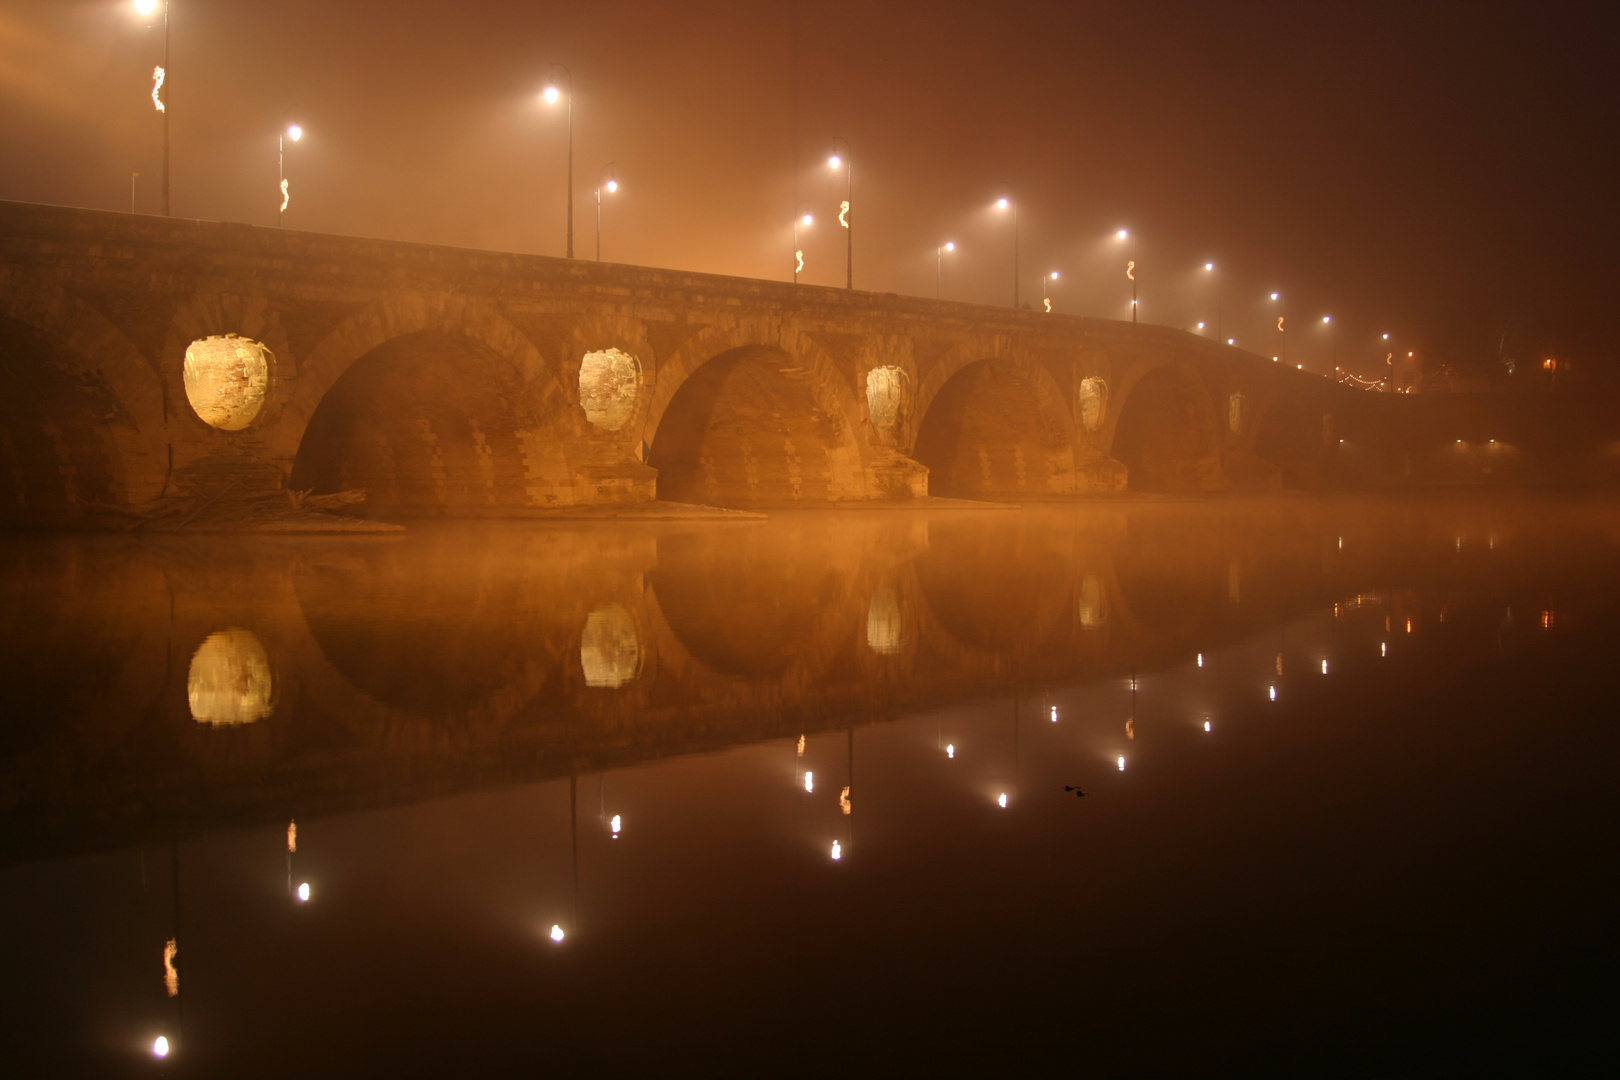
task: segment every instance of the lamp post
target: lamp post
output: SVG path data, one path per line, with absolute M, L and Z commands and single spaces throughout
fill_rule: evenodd
M 1127 261 L 1126 274 L 1131 283 L 1131 313 L 1133 326 L 1138 320 L 1138 303 L 1137 282 L 1135 274 L 1136 267 L 1137 241 L 1134 233 L 1126 229 L 1120 229 L 1117 234 L 1117 238 L 1122 241 L 1128 239 L 1131 243 L 1131 258 Z
M 1214 276 L 1217 296 L 1217 323 L 1216 332 L 1217 340 L 1224 340 L 1223 327 L 1223 290 L 1219 270 L 1214 262 L 1207 262 L 1204 267 L 1205 271 Z
M 1281 337 L 1281 362 L 1287 363 L 1287 340 L 1285 325 L 1285 318 L 1281 302 L 1280 293 L 1272 292 L 1269 299 L 1276 305 L 1277 319 L 1276 327 Z
M 285 142 L 288 138 L 297 143 L 302 138 L 303 130 L 297 122 L 290 122 L 278 136 L 278 162 L 279 188 L 282 198 L 278 212 L 277 227 L 282 227 L 285 212 L 290 202 L 290 191 L 285 169 Z
M 566 85 L 567 113 L 567 186 L 566 209 L 566 237 L 565 258 L 574 258 L 573 237 L 573 188 L 572 184 L 573 170 L 573 117 L 572 108 L 573 100 L 571 74 L 565 65 L 554 63 L 552 67 L 552 77 L 544 92 L 544 98 L 547 104 L 556 104 L 564 92 L 558 88 L 559 80 Z
M 1013 306 L 1015 310 L 1019 308 L 1019 248 L 1018 225 L 1018 207 L 1015 201 L 1007 197 L 1001 197 L 996 204 L 997 208 L 1001 210 L 1011 210 L 1011 214 L 1013 230 Z
M 792 281 L 797 285 L 799 275 L 804 268 L 804 254 L 799 242 L 799 231 L 802 226 L 808 229 L 813 223 L 813 216 L 807 211 L 794 216 L 793 230 L 795 264 Z
M 955 246 L 954 241 L 947 241 L 936 248 L 936 299 L 942 298 L 942 257 L 944 252 L 954 252 Z
M 829 167 L 834 170 L 844 168 L 846 175 L 846 197 L 840 208 L 839 220 L 846 232 L 846 288 L 853 289 L 852 262 L 852 227 L 851 222 L 853 178 L 852 152 L 849 143 L 841 137 L 834 137 L 833 142 L 835 152 L 829 158 Z M 842 156 L 836 151 L 841 144 L 843 151 Z
M 130 213 L 133 215 L 136 211 L 136 183 L 139 176 L 139 172 L 132 171 L 130 174 L 131 186 L 131 192 Z
M 1058 271 L 1053 271 L 1042 277 L 1043 291 L 1043 306 L 1046 313 L 1050 313 L 1052 309 L 1048 286 L 1050 282 L 1055 282 L 1060 276 Z
M 162 212 L 165 217 L 170 216 L 170 137 L 167 95 L 163 93 L 167 83 L 170 69 L 170 25 L 169 0 L 161 0 L 164 30 L 164 54 L 163 65 L 154 70 L 153 77 L 152 101 L 157 112 L 161 114 L 163 139 L 162 148 Z M 134 0 L 134 7 L 138 14 L 148 17 L 156 13 L 160 0 Z
M 596 241 L 596 261 L 601 262 L 601 234 L 602 194 L 604 187 L 610 195 L 618 190 L 618 183 L 613 173 L 615 163 L 609 162 L 599 171 L 598 182 L 595 191 Z M 604 184 L 602 177 L 605 172 L 607 179 Z

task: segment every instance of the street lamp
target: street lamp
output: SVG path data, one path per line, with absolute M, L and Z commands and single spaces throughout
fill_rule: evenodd
M 947 241 L 936 248 L 936 299 L 940 299 L 942 295 L 942 257 L 944 252 L 954 252 L 955 246 L 954 241 Z
M 162 212 L 165 217 L 170 216 L 170 140 L 167 95 L 162 92 L 167 84 L 170 67 L 170 17 L 168 0 L 161 0 L 164 30 L 164 54 L 163 65 L 154 69 L 151 96 L 155 109 L 162 117 L 163 144 L 162 191 Z M 140 16 L 149 17 L 155 14 L 159 6 L 159 0 L 134 0 L 134 9 Z
M 834 137 L 833 142 L 835 151 L 829 158 L 829 167 L 834 170 L 844 167 L 846 175 L 846 197 L 841 204 L 839 222 L 846 231 L 846 288 L 853 289 L 852 260 L 852 228 L 850 219 L 852 204 L 853 170 L 852 153 L 849 143 L 841 137 Z M 840 144 L 844 150 L 842 155 L 836 152 Z
M 573 191 L 572 187 L 573 145 L 572 81 L 570 71 L 563 64 L 553 63 L 552 76 L 544 92 L 544 99 L 548 105 L 554 105 L 566 94 L 568 127 L 567 138 L 567 160 L 566 239 L 565 256 L 570 259 L 574 257 L 573 242 Z M 559 90 L 559 80 L 565 85 L 565 90 Z
M 1048 286 L 1050 282 L 1055 282 L 1060 276 L 1058 271 L 1053 271 L 1042 278 L 1043 290 L 1043 304 L 1046 314 L 1052 311 L 1050 296 L 1048 290 Z
M 615 163 L 609 162 L 599 171 L 598 182 L 595 192 L 596 240 L 596 261 L 601 262 L 601 225 L 602 193 L 604 189 L 611 194 L 616 192 L 619 186 L 613 171 Z M 604 184 L 602 177 L 605 172 L 607 179 Z
M 1014 262 L 1013 289 L 1014 309 L 1019 308 L 1019 254 L 1018 231 L 1018 208 L 1016 202 L 1006 197 L 1002 197 L 996 202 L 996 207 L 1001 210 L 1011 210 L 1013 233 L 1013 250 Z
M 1332 333 L 1332 326 L 1333 320 L 1331 315 L 1326 315 L 1322 317 L 1322 324 L 1328 328 L 1330 341 L 1330 361 L 1336 374 L 1338 370 L 1336 349 L 1337 339 L 1337 335 Z
M 1209 262 L 1204 265 L 1205 271 L 1213 275 L 1215 281 L 1217 297 L 1217 317 L 1216 336 L 1218 340 L 1223 338 L 1222 326 L 1223 322 L 1223 292 L 1221 279 L 1219 271 L 1215 263 Z
M 1278 331 L 1282 336 L 1281 356 L 1283 364 L 1287 362 L 1287 340 L 1285 325 L 1285 320 L 1279 292 L 1272 292 L 1269 300 L 1278 305 L 1276 309 L 1278 315 L 1276 326 Z
M 1138 304 L 1137 283 L 1135 275 L 1137 247 L 1137 241 L 1135 235 L 1128 230 L 1121 228 L 1116 235 L 1118 239 L 1122 241 L 1127 239 L 1131 240 L 1131 259 L 1127 262 L 1126 275 L 1131 282 L 1131 323 L 1136 324 L 1138 320 Z
M 289 185 L 285 169 L 285 142 L 289 139 L 295 142 L 301 141 L 303 130 L 297 122 L 290 122 L 278 136 L 278 164 L 279 188 L 282 198 L 278 213 L 277 226 L 282 227 L 285 212 L 290 202 Z
M 799 230 L 802 226 L 807 228 L 813 224 L 813 217 L 808 211 L 799 216 L 795 216 L 793 225 L 794 253 L 796 262 L 793 274 L 793 282 L 797 285 L 799 275 L 804 268 L 804 254 L 799 245 Z

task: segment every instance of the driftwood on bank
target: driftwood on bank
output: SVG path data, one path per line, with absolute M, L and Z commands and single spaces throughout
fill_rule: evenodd
M 78 505 L 87 512 L 123 519 L 118 525 L 126 532 L 235 531 L 396 531 L 398 527 L 333 512 L 366 501 L 365 488 L 317 495 L 307 491 L 279 490 L 243 491 L 235 480 L 210 490 L 195 490 L 162 498 L 138 508 L 83 502 Z

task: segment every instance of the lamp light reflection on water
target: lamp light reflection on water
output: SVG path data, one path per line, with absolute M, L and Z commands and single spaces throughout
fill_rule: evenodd
M 1052 706 L 1050 711 L 1051 721 L 1055 723 L 1058 721 L 1058 710 L 1056 706 Z
M 1119 771 L 1124 771 L 1126 766 L 1126 759 L 1123 755 L 1117 757 L 1117 766 Z
M 1000 807 L 1005 808 L 1008 804 L 1008 795 L 1003 791 L 998 797 L 997 802 Z
M 946 749 L 947 758 L 953 759 L 955 752 L 954 744 L 947 744 Z
M 807 771 L 804 775 L 804 788 L 806 792 L 813 792 L 813 772 Z
M 615 814 L 611 819 L 610 824 L 610 829 L 612 836 L 616 839 L 620 835 L 622 820 L 620 815 Z
M 152 1051 L 153 1055 L 159 1058 L 164 1058 L 169 1054 L 170 1048 L 169 1040 L 164 1036 L 159 1035 L 154 1041 L 152 1045 Z
M 1206 733 L 1212 731 L 1212 726 L 1211 722 L 1206 720 L 1203 725 L 1203 729 Z
M 554 924 L 551 928 L 549 934 L 551 940 L 556 943 L 560 943 L 564 940 L 565 934 L 560 925 Z
M 1380 653 L 1381 657 L 1387 657 L 1387 643 L 1381 641 L 1380 646 Z
M 830 854 L 830 858 L 835 861 L 841 860 L 842 850 L 840 843 L 835 840 L 832 844 Z
M 1204 661 L 1203 654 L 1199 653 L 1197 656 L 1197 666 L 1201 669 L 1204 665 Z
M 300 902 L 306 902 L 310 899 L 311 893 L 311 886 L 306 882 L 299 885 L 297 891 L 297 897 Z
M 1321 664 L 1321 671 L 1323 675 L 1329 674 L 1329 663 L 1327 660 L 1323 660 Z
M 1269 698 L 1272 702 L 1277 700 L 1277 689 L 1275 685 L 1269 686 Z

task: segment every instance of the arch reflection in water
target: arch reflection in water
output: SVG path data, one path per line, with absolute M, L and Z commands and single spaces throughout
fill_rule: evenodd
M 581 664 L 587 686 L 599 688 L 616 688 L 624 686 L 636 678 L 640 668 L 640 651 L 634 617 L 619 604 L 609 604 L 591 612 L 587 617 L 580 648 Z
M 885 655 L 892 655 L 901 652 L 904 646 L 904 632 L 900 601 L 893 589 L 886 585 L 882 585 L 873 590 L 869 604 L 866 627 L 866 643 L 874 652 Z
M 274 683 L 267 653 L 260 641 L 251 631 L 238 627 L 212 633 L 198 648 L 192 658 L 188 676 L 188 698 L 191 714 L 197 722 L 220 727 L 252 723 L 267 717 L 272 713 Z

